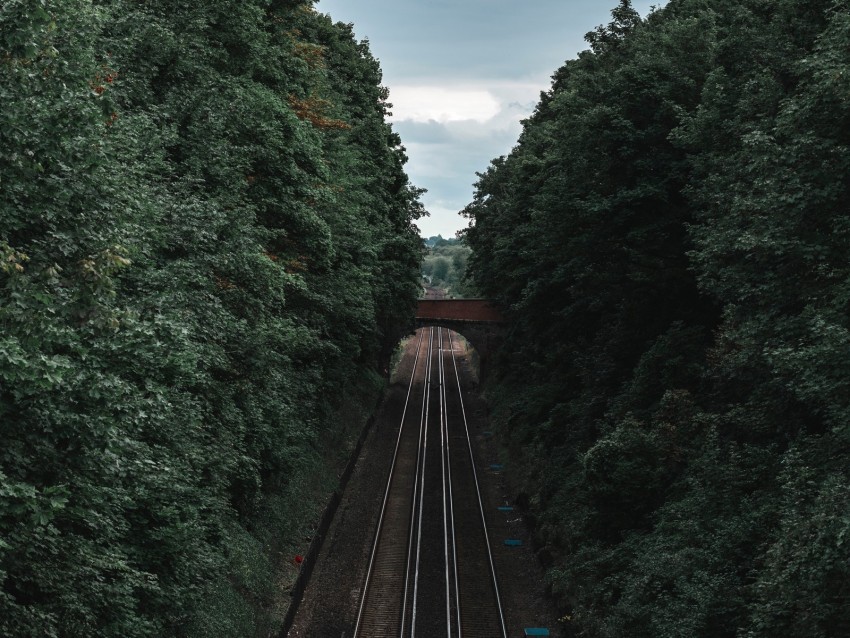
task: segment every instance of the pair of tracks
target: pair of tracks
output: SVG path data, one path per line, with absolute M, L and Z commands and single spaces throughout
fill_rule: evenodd
M 362 638 L 399 637 L 493 638 L 507 636 L 463 402 L 452 332 L 441 328 L 420 329 L 414 363 L 394 455 L 358 613 L 354 636 Z

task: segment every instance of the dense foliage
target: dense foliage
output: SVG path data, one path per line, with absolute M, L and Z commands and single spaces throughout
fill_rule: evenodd
M 466 275 L 468 262 L 472 250 L 460 239 L 443 239 L 440 235 L 425 241 L 425 253 L 422 260 L 421 271 L 425 281 L 431 285 L 444 289 L 447 295 L 458 298 L 475 297 L 476 293 Z
M 351 405 L 373 401 L 383 370 L 416 302 L 421 245 L 413 221 L 421 214 L 417 190 L 408 183 L 400 140 L 385 122 L 387 93 L 366 43 L 356 43 L 351 28 L 314 11 L 311 0 L 211 0 L 194 4 L 164 0 L 7 0 L 0 5 L 0 522 L 0 635 L 20 637 L 267 636 L 275 631 L 281 545 L 293 531 L 303 484 L 322 460 L 319 445 L 337 437 Z
M 591 48 L 558 70 L 510 155 L 497 159 L 479 179 L 466 237 L 474 252 L 469 263 L 480 290 L 502 302 L 512 322 L 492 393 L 519 469 L 569 635 L 603 637 L 821 637 L 850 635 L 850 265 L 850 5 L 844 0 L 675 0 L 643 19 L 623 0 L 608 24 L 587 35 Z

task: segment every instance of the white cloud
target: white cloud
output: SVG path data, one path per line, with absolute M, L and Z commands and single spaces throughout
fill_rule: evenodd
M 423 237 L 429 237 L 437 235 L 441 235 L 445 238 L 451 238 L 455 236 L 456 232 L 468 226 L 468 219 L 461 217 L 458 213 L 458 208 L 450 205 L 444 206 L 432 204 L 428 208 L 430 216 L 419 219 L 416 223 Z
M 410 157 L 406 170 L 413 183 L 429 189 L 421 199 L 432 216 L 418 221 L 418 225 L 425 236 L 441 234 L 445 237 L 453 236 L 456 230 L 466 226 L 467 221 L 456 213 L 472 200 L 476 172 L 485 170 L 491 159 L 509 152 L 521 131 L 520 121 L 531 114 L 542 89 L 547 88 L 544 78 L 538 81 L 512 81 L 469 83 L 433 90 L 437 83 L 424 83 L 420 86 L 391 87 L 390 101 L 395 105 L 405 105 L 401 98 L 416 96 L 419 100 L 419 113 L 409 117 L 400 117 L 411 112 L 395 107 L 393 120 Z M 488 97 L 479 101 L 455 99 L 466 95 Z M 435 95 L 454 101 L 441 105 L 436 100 L 428 101 Z M 454 117 L 446 116 L 449 106 L 455 106 Z M 462 103 L 470 106 L 464 113 L 456 106 Z M 429 112 L 424 107 L 430 104 L 435 108 Z M 477 113 L 472 106 L 482 106 Z M 442 122 L 436 116 L 443 113 Z
M 414 183 L 430 190 L 422 199 L 433 215 L 419 223 L 425 234 L 449 236 L 466 222 L 455 213 L 471 200 L 475 171 L 484 170 L 492 158 L 509 152 L 521 130 L 520 120 L 532 112 L 542 90 L 550 88 L 550 75 L 567 60 L 588 46 L 582 36 L 600 24 L 609 24 L 616 0 L 534 0 L 526 3 L 513 0 L 320 0 L 318 9 L 344 22 L 353 22 L 358 38 L 369 37 L 373 53 L 381 62 L 384 84 L 389 87 L 396 126 L 409 153 L 408 172 Z M 668 0 L 633 0 L 633 6 L 644 15 L 652 4 L 665 5 Z
M 449 87 L 425 86 L 395 86 L 391 88 L 392 121 L 412 121 L 423 122 L 434 121 L 442 123 L 461 121 L 470 121 L 485 122 L 496 116 L 501 110 L 499 100 L 488 91 L 480 89 L 468 89 Z

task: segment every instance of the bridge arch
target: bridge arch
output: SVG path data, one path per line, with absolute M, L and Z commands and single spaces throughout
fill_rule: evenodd
M 418 304 L 415 322 L 417 328 L 430 326 L 448 328 L 462 335 L 477 351 L 479 359 L 479 372 L 481 379 L 486 376 L 489 361 L 492 355 L 500 346 L 503 339 L 505 322 L 501 313 L 491 300 L 483 299 L 421 299 Z

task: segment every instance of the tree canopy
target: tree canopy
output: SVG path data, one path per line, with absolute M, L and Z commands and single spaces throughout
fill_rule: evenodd
M 292 527 L 302 483 L 322 459 L 320 445 L 345 427 L 337 414 L 346 395 L 363 404 L 373 400 L 381 371 L 412 313 L 418 291 L 420 242 L 414 221 L 424 211 L 402 168 L 406 158 L 400 140 L 385 120 L 388 94 L 367 44 L 355 40 L 352 28 L 315 12 L 311 0 L 175 2 L 9 0 L 0 11 L 0 439 L 0 635 L 20 637 L 130 637 L 267 635 L 275 630 L 272 615 L 281 539 Z
M 421 270 L 423 277 L 429 284 L 444 289 L 449 296 L 456 297 L 473 297 L 478 295 L 467 276 L 467 265 L 472 250 L 463 241 L 456 239 L 447 240 L 438 235 L 425 241 L 425 253 L 422 261 Z
M 496 417 L 507 435 L 565 622 L 576 636 L 684 637 L 691 636 L 844 636 L 850 629 L 850 552 L 846 543 L 850 497 L 848 414 L 850 407 L 850 321 L 847 310 L 850 179 L 849 7 L 845 1 L 673 0 L 643 19 L 623 0 L 606 24 L 586 36 L 591 48 L 558 70 L 512 152 L 480 174 L 473 202 L 466 209 L 471 273 L 482 294 L 500 300 L 510 320 L 507 343 L 495 371 Z

